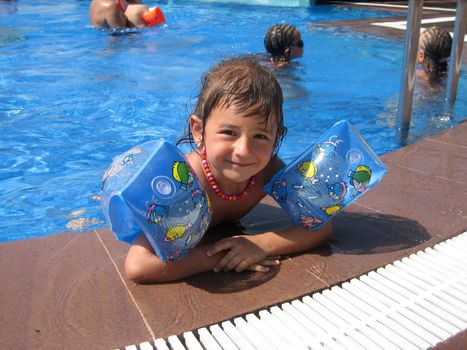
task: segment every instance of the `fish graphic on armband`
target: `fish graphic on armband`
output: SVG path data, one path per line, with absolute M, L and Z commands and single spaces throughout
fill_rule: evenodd
M 206 197 L 205 192 L 197 188 L 192 191 L 192 200 L 195 208 L 202 208 L 204 205 L 206 201 Z
M 350 177 L 350 184 L 355 188 L 357 192 L 362 193 L 366 191 L 370 182 L 372 170 L 371 169 L 364 165 L 359 165 L 355 170 L 350 172 L 348 176 Z
M 179 223 L 174 225 L 167 230 L 164 239 L 164 241 L 169 242 L 174 241 L 178 239 L 183 238 L 186 234 L 188 230 L 188 225 L 183 224 Z
M 330 206 L 325 206 L 321 207 L 321 209 L 326 215 L 331 216 L 337 214 L 343 207 L 342 205 L 338 204 Z
M 323 221 L 321 219 L 309 216 L 306 216 L 302 214 L 300 216 L 300 221 L 304 227 L 308 229 L 313 228 L 322 224 Z
M 320 160 L 325 157 L 334 157 L 336 153 L 336 151 L 338 144 L 344 142 L 341 140 L 336 138 L 339 136 L 334 135 L 329 138 L 329 140 L 317 145 L 317 149 L 319 154 L 318 159 Z
M 275 200 L 279 202 L 285 202 L 287 198 L 287 183 L 285 179 L 279 179 L 281 180 L 276 180 L 273 184 L 271 189 L 272 195 Z
M 347 192 L 347 185 L 344 181 L 340 181 L 333 184 L 331 184 L 327 186 L 328 190 L 328 193 L 331 198 L 336 201 L 342 201 L 344 198 Z
M 149 208 L 146 214 L 147 219 L 150 224 L 161 224 L 168 216 L 168 206 L 159 205 L 155 204 L 152 204 Z
M 184 190 L 186 190 L 193 185 L 194 178 L 188 165 L 184 162 L 177 161 L 173 163 L 173 178 L 180 183 L 180 188 Z

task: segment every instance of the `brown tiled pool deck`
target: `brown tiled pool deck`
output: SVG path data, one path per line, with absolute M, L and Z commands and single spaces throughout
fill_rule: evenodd
M 126 280 L 123 271 L 123 262 L 129 246 L 115 240 L 108 229 L 95 230 L 79 234 L 65 232 L 48 237 L 0 244 L 0 349 L 113 349 L 195 329 L 300 297 L 333 286 L 454 236 L 467 230 L 467 123 L 462 123 L 456 127 L 381 157 L 390 171 L 381 183 L 334 219 L 335 232 L 330 243 L 319 249 L 284 259 L 281 265 L 269 273 L 205 273 L 180 282 L 149 285 L 138 285 Z M 253 232 L 288 224 L 288 219 L 270 199 L 265 199 L 261 205 L 241 221 L 241 225 L 219 227 L 211 234 L 242 231 Z M 467 336 L 465 331 L 435 347 L 437 349 L 465 349 Z

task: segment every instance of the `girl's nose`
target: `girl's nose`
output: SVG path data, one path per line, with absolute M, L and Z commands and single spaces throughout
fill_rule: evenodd
M 249 140 L 245 137 L 242 137 L 238 139 L 235 145 L 235 151 L 236 155 L 244 157 L 249 156 L 247 155 L 251 154 L 250 149 L 250 144 Z

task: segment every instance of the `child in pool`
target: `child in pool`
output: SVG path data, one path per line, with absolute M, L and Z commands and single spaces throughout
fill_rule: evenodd
M 263 187 L 284 164 L 277 155 L 280 143 L 286 132 L 283 122 L 282 104 L 283 100 L 281 88 L 274 75 L 250 58 L 234 58 L 222 62 L 211 68 L 202 80 L 201 90 L 194 110 L 190 117 L 187 133 L 178 143 L 190 143 L 195 150 L 187 155 L 187 159 L 209 197 L 212 211 L 212 226 L 240 219 L 255 207 L 265 195 Z M 253 235 L 238 235 L 222 239 L 213 244 L 200 244 L 179 260 L 164 263 L 155 254 L 144 234 L 140 234 L 131 247 L 126 258 L 125 267 L 127 277 L 136 282 L 159 282 L 175 280 L 206 271 L 240 271 L 249 270 L 267 272 L 270 266 L 279 264 L 278 256 L 307 250 L 323 243 L 332 232 L 329 224 L 311 233 L 302 227 L 295 226 L 282 230 Z
M 89 11 L 91 25 L 97 28 L 110 28 L 117 29 L 135 27 L 141 28 L 148 26 L 143 17 L 143 16 L 151 11 L 148 6 L 144 5 L 138 0 L 92 0 Z
M 270 27 L 265 35 L 264 42 L 265 47 L 270 56 L 270 60 L 275 66 L 280 67 L 288 65 L 292 59 L 302 56 L 304 51 L 304 44 L 299 30 L 291 24 L 275 24 Z
M 421 81 L 428 85 L 442 81 L 446 76 L 448 68 L 448 62 L 451 51 L 452 43 L 452 39 L 450 33 L 443 29 L 437 27 L 433 27 L 423 31 L 420 37 L 417 63 L 420 67 L 417 71 L 417 75 Z

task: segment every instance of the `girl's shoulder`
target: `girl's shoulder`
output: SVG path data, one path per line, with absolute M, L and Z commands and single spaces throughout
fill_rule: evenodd
M 273 176 L 279 171 L 283 168 L 285 167 L 285 163 L 277 156 L 273 156 L 275 157 L 272 157 L 269 163 L 258 176 L 258 180 L 262 183 L 264 184 L 270 181 Z
M 190 166 L 195 172 L 198 176 L 201 172 L 202 174 L 202 169 L 201 160 L 199 154 L 193 151 L 194 152 L 192 152 L 185 154 L 185 156 Z

